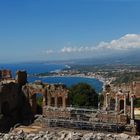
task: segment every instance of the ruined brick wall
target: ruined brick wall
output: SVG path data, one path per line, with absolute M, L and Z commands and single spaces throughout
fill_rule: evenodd
M 0 70 L 0 79 L 11 79 L 12 78 L 12 74 L 10 70 L 9 70 L 3 69 L 5 70 Z
M 17 83 L 22 86 L 23 84 L 24 86 L 27 82 L 27 75 L 26 71 L 17 71 L 16 74 L 16 83 Z
M 19 98 L 19 88 L 18 84 L 13 83 L 3 84 L 1 82 L 0 89 L 0 111 L 2 115 L 3 113 L 3 116 L 8 116 L 12 118 L 17 119 L 17 117 L 18 111 L 17 113 Z
M 19 84 L 17 83 L 12 82 L 10 83 L 6 83 L 0 82 L 0 113 L 2 116 L 2 118 L 0 118 L 0 129 L 12 124 L 18 123 L 20 120 L 20 122 L 27 121 L 32 119 L 32 116 L 30 108 L 28 101 L 24 95 L 21 91 L 21 88 Z M 7 120 L 8 118 L 8 122 Z M 6 123 L 3 123 L 4 122 Z
M 68 101 L 68 91 L 65 86 L 66 85 L 60 84 L 49 84 L 43 83 L 38 81 L 37 83 L 36 81 L 33 83 L 27 83 L 26 85 L 22 86 L 22 90 L 25 95 L 28 98 L 33 114 L 35 114 L 33 115 L 38 114 L 37 108 L 38 106 L 37 102 L 37 98 L 36 94 L 38 93 L 42 95 L 42 112 L 43 116 L 46 112 L 43 108 L 47 106 L 50 107 L 66 108 L 66 107 L 68 104 L 67 99 Z M 59 113 L 58 111 L 57 113 Z
M 136 82 L 135 84 L 136 88 L 135 87 L 136 91 L 135 93 L 136 97 L 136 98 L 140 98 L 140 82 Z
M 118 87 L 123 91 L 126 91 L 124 90 L 129 91 L 130 96 L 131 94 L 135 94 L 136 98 L 140 98 L 140 81 L 135 81 L 127 84 L 122 84 Z
M 71 114 L 70 115 L 70 111 L 66 110 L 53 110 L 44 108 L 43 111 L 44 109 L 44 114 L 43 114 L 46 118 L 55 119 L 62 119 L 62 118 L 66 119 L 70 118 Z
M 114 114 L 104 114 L 106 113 L 102 114 L 99 113 L 97 116 L 98 120 L 99 118 L 99 121 L 103 122 L 114 123 L 120 123 L 127 124 L 127 116 L 122 114 L 118 115 Z

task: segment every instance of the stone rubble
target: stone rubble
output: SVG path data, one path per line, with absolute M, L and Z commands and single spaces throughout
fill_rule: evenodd
M 123 133 L 119 134 L 113 134 L 97 133 L 91 133 L 91 132 L 83 134 L 84 133 L 78 132 L 68 131 L 64 130 L 57 133 L 58 132 L 46 131 L 41 131 L 37 133 L 25 133 L 25 132 L 21 130 L 17 132 L 10 132 L 6 134 L 2 133 L 0 133 L 0 140 L 140 140 L 140 136 L 131 136 Z

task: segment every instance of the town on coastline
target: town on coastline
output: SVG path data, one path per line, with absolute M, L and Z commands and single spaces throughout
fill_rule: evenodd
M 80 77 L 84 78 L 97 79 L 103 83 L 103 87 L 105 87 L 105 85 L 111 84 L 115 85 L 119 85 L 123 83 L 129 83 L 135 81 L 140 81 L 140 66 L 138 65 L 112 65 L 102 66 L 98 65 L 94 66 L 90 65 L 83 65 L 85 66 L 76 65 L 72 66 L 66 65 L 64 69 L 60 70 L 57 70 L 49 72 L 39 73 L 35 73 L 27 76 L 32 77 L 44 78 L 49 77 Z

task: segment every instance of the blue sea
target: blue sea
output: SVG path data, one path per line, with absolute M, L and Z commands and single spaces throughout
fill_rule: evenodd
M 0 64 L 0 69 L 10 69 L 12 72 L 13 77 L 15 77 L 15 74 L 17 70 L 26 70 L 28 74 L 35 74 L 40 73 L 53 71 L 57 70 L 61 70 L 66 67 L 64 64 L 56 64 L 40 63 L 18 63 L 14 64 Z M 90 84 L 94 89 L 95 87 L 96 92 L 101 92 L 103 83 L 100 81 L 96 79 L 90 78 L 74 77 L 48 77 L 42 78 L 32 77 L 28 77 L 28 82 L 34 82 L 36 80 L 41 80 L 42 82 L 51 83 L 62 83 L 66 85 L 68 87 L 72 86 L 74 84 L 78 84 L 76 83 L 82 82 Z

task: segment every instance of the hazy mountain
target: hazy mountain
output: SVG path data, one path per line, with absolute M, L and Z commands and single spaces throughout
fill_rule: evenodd
M 91 65 L 106 64 L 136 64 L 140 65 L 140 53 L 138 50 L 137 52 L 133 52 L 125 54 L 121 53 L 123 54 L 118 54 L 114 55 L 99 57 L 80 59 L 60 61 L 54 61 L 48 63 L 59 63 L 63 64 L 61 63 L 66 64 L 78 64 Z

